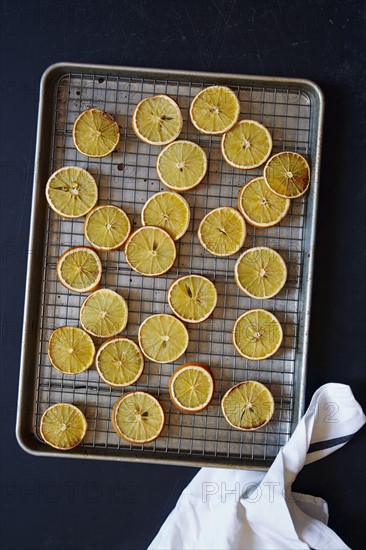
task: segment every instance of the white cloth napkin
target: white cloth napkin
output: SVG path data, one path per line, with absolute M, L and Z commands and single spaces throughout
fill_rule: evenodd
M 340 384 L 330 383 L 320 387 L 315 393 L 308 408 L 288 442 L 280 451 L 268 472 L 222 469 L 202 468 L 182 493 L 175 507 L 150 545 L 149 550 L 248 549 L 324 549 L 339 550 L 349 548 L 327 525 L 328 517 L 327 503 L 321 498 L 292 492 L 291 487 L 298 473 L 305 465 L 320 459 L 340 448 L 362 427 L 366 420 L 364 413 L 352 393 L 350 387 Z

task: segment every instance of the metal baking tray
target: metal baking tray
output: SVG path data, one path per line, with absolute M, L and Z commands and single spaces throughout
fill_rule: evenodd
M 60 63 L 52 66 L 44 73 L 41 83 L 22 348 L 17 426 L 17 438 L 24 450 L 36 455 L 154 462 L 174 464 L 267 469 L 296 426 L 303 411 L 308 339 L 323 112 L 323 96 L 316 84 L 306 80 L 267 77 Z M 123 391 L 103 384 L 94 367 L 76 377 L 64 376 L 51 366 L 47 354 L 47 345 L 52 330 L 63 325 L 78 325 L 80 304 L 86 297 L 68 291 L 58 282 L 55 267 L 58 258 L 67 247 L 83 244 L 83 219 L 63 220 L 47 207 L 44 190 L 49 175 L 59 167 L 76 164 L 87 169 L 96 177 L 99 185 L 99 201 L 122 205 L 136 228 L 140 225 L 140 212 L 147 198 L 162 189 L 155 167 L 160 147 L 152 147 L 138 140 L 131 128 L 131 112 L 141 99 L 163 92 L 177 100 L 185 121 L 181 137 L 199 143 L 209 156 L 209 168 L 206 178 L 195 190 L 183 194 L 191 206 L 191 223 L 188 231 L 178 244 L 178 258 L 174 267 L 167 275 L 157 278 L 142 277 L 130 270 L 122 251 L 102 254 L 103 272 L 102 286 L 117 290 L 126 298 L 129 308 L 129 323 L 124 333 L 136 340 L 139 323 L 152 313 L 169 312 L 165 291 L 175 276 L 191 273 L 205 274 L 215 282 L 219 297 L 217 307 L 212 317 L 198 326 L 188 326 L 190 341 L 186 354 L 173 364 L 163 365 L 146 361 L 143 375 L 134 387 L 149 391 L 160 399 L 166 413 L 166 425 L 160 437 L 148 445 L 135 445 L 122 441 L 114 432 L 110 419 L 112 406 Z M 188 111 L 191 99 L 204 87 L 212 84 L 226 84 L 237 92 L 241 107 L 241 118 L 252 118 L 264 124 L 272 134 L 275 153 L 284 150 L 296 151 L 308 158 L 311 168 L 311 189 L 304 197 L 292 201 L 289 215 L 278 225 L 267 230 L 249 227 L 245 247 L 267 245 L 279 251 L 287 263 L 289 276 L 285 288 L 273 299 L 261 301 L 245 297 L 232 279 L 236 257 L 216 258 L 203 249 L 197 239 L 198 224 L 208 210 L 221 205 L 236 205 L 239 190 L 248 179 L 262 174 L 262 168 L 248 172 L 235 170 L 223 161 L 220 152 L 220 137 L 199 134 L 190 123 Z M 275 397 L 275 413 L 270 423 L 258 431 L 242 432 L 230 428 L 220 412 L 220 398 L 233 383 L 253 378 L 267 384 Z M 242 312 L 253 307 L 262 307 L 274 312 L 284 328 L 284 344 L 271 359 L 259 362 L 248 361 L 236 354 L 230 339 L 233 323 Z M 178 364 L 198 360 L 211 366 L 216 382 L 215 398 L 208 409 L 196 415 L 181 413 L 170 403 L 167 380 Z M 103 159 L 90 159 L 78 153 L 72 142 L 72 125 L 79 113 L 90 107 L 103 109 L 115 116 L 121 128 L 121 139 L 115 153 Z M 41 415 L 48 406 L 61 401 L 77 404 L 86 415 L 89 426 L 84 442 L 71 452 L 58 452 L 43 443 L 39 431 Z

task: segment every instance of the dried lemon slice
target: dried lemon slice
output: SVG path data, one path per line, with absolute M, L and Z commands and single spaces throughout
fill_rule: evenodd
M 235 265 L 234 275 L 235 281 L 240 289 L 249 296 L 259 299 L 267 299 L 273 297 L 282 289 L 286 282 L 287 276 L 287 270 L 286 265 L 280 254 L 274 250 L 267 247 L 256 247 L 247 250 L 240 256 Z
M 176 241 L 184 235 L 188 228 L 190 221 L 190 211 L 188 202 L 182 196 L 170 191 L 163 191 L 153 195 L 145 204 L 141 213 L 141 220 L 143 225 L 159 227 L 167 231 L 172 238 Z
M 81 113 L 75 121 L 73 127 L 73 139 L 76 149 L 81 153 L 89 157 L 103 157 L 112 153 L 117 146 L 120 138 L 119 126 L 113 117 L 107 113 L 101 110 L 92 108 Z
M 227 131 L 237 122 L 240 112 L 240 105 L 236 95 L 229 87 L 215 85 L 204 89 L 195 96 L 190 107 L 190 115 L 193 125 L 200 131 L 207 134 L 221 134 Z
M 253 120 L 242 120 L 235 124 L 228 132 L 223 135 L 221 142 L 221 150 L 224 158 L 228 164 L 238 169 L 245 169 L 249 170 L 257 167 L 264 163 L 270 155 L 272 147 L 272 139 L 268 130 L 261 124 Z
M 96 204 L 98 197 L 98 191 L 96 182 L 92 175 L 84 169 L 77 167 L 63 167 L 52 174 L 49 179 L 46 186 L 46 198 L 50 207 L 58 214 L 65 218 L 74 218 L 86 215 Z
M 83 293 L 90 292 L 94 290 L 99 286 L 102 274 L 102 265 L 99 256 L 92 248 L 82 246 L 72 248 L 67 250 L 62 254 L 57 263 L 57 275 L 61 283 L 67 288 L 73 291 Z
M 246 235 L 246 229 L 245 222 L 241 214 L 236 210 L 230 207 L 220 207 L 211 211 L 204 217 L 199 226 L 198 233 L 198 237 L 202 246 L 212 254 L 218 256 L 228 256 L 234 254 L 240 250 L 244 243 Z
M 51 446 L 59 450 L 69 450 L 80 444 L 86 433 L 87 427 L 87 423 L 85 417 L 78 407 L 71 404 L 59 403 L 48 408 L 44 413 L 41 419 L 40 428 L 41 435 L 45 442 Z
M 215 286 L 210 280 L 203 276 L 199 275 L 186 275 L 178 278 L 171 284 L 168 290 L 168 302 L 175 315 L 182 320 L 191 323 L 198 323 L 207 319 L 213 311 L 217 302 L 217 292 Z
M 90 336 L 83 330 L 77 327 L 63 326 L 53 331 L 50 337 L 48 345 L 48 353 L 51 363 L 56 369 L 65 374 L 78 374 L 83 372 L 89 368 L 93 363 L 95 352 L 94 344 Z
M 145 356 L 152 361 L 162 363 L 172 362 L 179 358 L 186 350 L 189 342 L 188 332 L 182 322 L 172 315 L 162 314 L 155 314 L 145 319 L 139 328 L 138 338 L 140 347 Z
M 203 179 L 207 170 L 207 156 L 203 149 L 195 143 L 183 140 L 179 140 L 167 145 L 160 153 L 157 160 L 157 170 L 158 176 L 162 183 L 172 190 L 179 192 L 183 192 L 191 189 L 197 186 Z
M 182 115 L 178 104 L 169 96 L 162 94 L 142 100 L 136 107 L 132 116 L 132 126 L 135 133 L 142 141 L 152 145 L 165 145 L 177 139 L 182 129 L 183 123 Z
M 290 200 L 279 196 L 272 191 L 266 183 L 263 177 L 258 177 L 247 182 L 242 188 L 239 194 L 238 201 L 238 208 L 247 222 L 256 227 L 262 228 L 276 225 L 285 217 L 288 212 L 290 205 Z
M 289 198 L 290 199 L 302 196 L 308 189 L 310 182 L 310 168 L 305 158 L 298 154 L 293 152 L 283 152 L 275 155 L 268 161 L 264 169 L 264 178 L 267 184 L 272 191 L 281 197 Z
M 144 363 L 144 358 L 139 348 L 136 343 L 129 339 L 124 337 L 116 337 L 102 344 L 97 353 L 96 358 L 96 367 L 103 381 L 113 387 L 125 387 L 133 384 L 139 379 L 143 371 Z
M 273 355 L 279 348 L 282 342 L 283 335 L 282 328 L 278 320 L 271 312 L 261 309 L 253 309 L 244 313 L 236 320 L 233 330 L 233 343 L 235 348 L 240 355 L 248 359 L 255 360 L 260 360 L 265 359 Z
M 231 426 L 239 430 L 248 431 L 256 430 L 266 425 L 273 415 L 274 409 L 274 400 L 272 395 L 268 388 L 259 382 L 255 381 L 246 381 L 238 384 L 228 390 L 223 397 L 221 402 L 221 406 L 224 417 Z
M 176 249 L 175 244 L 171 236 L 164 230 L 158 227 L 145 226 L 135 231 L 128 240 L 124 250 L 126 260 L 132 269 L 143 275 L 150 276 L 158 276 L 167 272 L 173 265 L 176 258 Z
M 156 439 L 162 432 L 164 425 L 165 417 L 163 409 L 161 405 L 157 399 L 148 393 L 141 391 L 135 391 L 127 393 L 120 397 L 114 405 L 112 412 L 112 424 L 118 436 L 127 441 L 132 443 L 143 444 L 148 443 Z
M 80 321 L 83 328 L 92 335 L 103 338 L 106 338 L 114 336 L 121 332 L 127 325 L 128 315 L 127 305 L 123 297 L 110 289 L 99 289 L 86 298 L 81 307 L 80 314 Z
M 195 413 L 204 410 L 211 402 L 214 392 L 214 379 L 208 367 L 198 363 L 187 363 L 175 370 L 169 380 L 169 391 L 172 402 L 181 410 L 185 412 Z
M 126 213 L 120 208 L 114 205 L 109 204 L 95 207 L 87 216 L 84 225 L 84 233 L 86 238 L 93 247 L 102 251 L 111 251 L 122 247 L 130 233 L 131 229 L 131 223 Z

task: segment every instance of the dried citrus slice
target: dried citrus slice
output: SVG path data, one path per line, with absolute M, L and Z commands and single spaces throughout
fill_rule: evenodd
M 261 309 L 253 309 L 242 314 L 235 322 L 233 330 L 233 343 L 235 348 L 240 355 L 248 359 L 255 360 L 265 359 L 273 355 L 281 345 L 283 336 L 282 328 L 278 320 L 271 312 Z
M 281 197 L 290 198 L 294 198 L 299 197 L 307 191 L 310 183 L 310 168 L 305 158 L 298 154 L 293 152 L 283 152 L 275 155 L 269 159 L 264 169 L 264 178 L 267 184 L 272 191 Z
M 140 391 L 135 391 L 127 393 L 120 397 L 114 405 L 112 412 L 112 424 L 118 436 L 131 443 L 142 444 L 148 443 L 156 439 L 161 433 L 164 426 L 165 416 L 162 406 L 156 398 L 146 392 Z
M 236 263 L 234 273 L 235 282 L 242 291 L 253 298 L 262 299 L 267 299 L 276 295 L 283 287 L 286 282 L 287 274 L 286 264 L 278 252 L 268 247 L 256 247 L 247 250 L 240 256 Z
M 148 276 L 158 276 L 167 272 L 172 266 L 176 258 L 176 249 L 174 241 L 166 231 L 158 227 L 145 226 L 135 231 L 129 238 L 124 250 L 126 259 L 131 268 L 141 274 Z
M 208 406 L 212 399 L 214 392 L 214 379 L 208 367 L 198 363 L 187 363 L 175 370 L 169 380 L 169 391 L 172 402 L 181 410 L 185 412 L 195 413 L 203 410 Z
M 138 338 L 140 347 L 145 356 L 152 361 L 162 363 L 172 362 L 179 358 L 187 349 L 189 339 L 187 330 L 181 321 L 172 315 L 162 314 L 156 314 L 150 316 L 143 321 L 139 328 Z
M 48 345 L 48 353 L 51 363 L 56 369 L 65 374 L 78 374 L 88 369 L 93 363 L 95 352 L 94 344 L 90 336 L 83 330 L 77 327 L 63 326 L 53 331 L 50 337 Z
M 224 158 L 228 164 L 238 169 L 253 169 L 259 166 L 265 162 L 269 156 L 272 148 L 272 139 L 268 130 L 261 124 L 253 120 L 242 120 L 233 126 L 228 132 L 223 135 L 221 142 L 221 150 Z
M 229 87 L 215 85 L 204 89 L 195 96 L 190 107 L 190 115 L 193 125 L 200 131 L 207 134 L 221 134 L 227 131 L 237 122 L 240 112 L 240 105 L 236 95 Z
M 246 229 L 245 222 L 241 214 L 236 210 L 230 207 L 220 207 L 211 211 L 204 217 L 199 226 L 198 233 L 198 237 L 202 246 L 212 254 L 218 256 L 228 256 L 234 254 L 240 250 L 244 243 L 246 235 Z
M 132 126 L 135 133 L 141 140 L 152 145 L 165 145 L 177 139 L 182 129 L 183 123 L 182 115 L 178 104 L 169 96 L 162 94 L 152 97 L 143 99 L 136 107 L 132 116 Z
M 76 149 L 81 153 L 89 157 L 104 157 L 112 153 L 117 146 L 120 138 L 120 133 L 118 124 L 112 116 L 101 110 L 92 108 L 81 113 L 75 121 L 73 127 L 73 139 Z
M 217 292 L 215 286 L 210 280 L 203 276 L 199 275 L 186 275 L 178 278 L 171 284 L 168 290 L 168 302 L 175 315 L 182 320 L 191 323 L 198 323 L 203 321 L 209 317 L 215 308 L 217 301 Z
M 191 189 L 195 187 L 201 182 L 205 175 L 207 170 L 207 156 L 203 149 L 195 143 L 184 140 L 180 140 L 167 145 L 160 153 L 157 160 L 157 170 L 158 176 L 162 183 L 169 188 L 178 192 L 183 192 Z
M 49 179 L 46 186 L 46 198 L 50 207 L 58 214 L 65 218 L 72 218 L 84 216 L 95 206 L 98 196 L 98 191 L 96 182 L 92 175 L 84 169 L 77 167 L 63 167 L 52 174 Z
M 96 367 L 103 381 L 113 387 L 125 387 L 131 385 L 137 381 L 142 373 L 144 365 L 144 358 L 137 344 L 128 338 L 122 337 L 116 337 L 102 344 L 97 353 L 96 358 Z
M 67 249 L 60 257 L 57 263 L 57 275 L 61 283 L 67 288 L 73 291 L 83 293 L 94 291 L 99 286 L 102 274 L 102 265 L 99 256 L 92 248 L 82 246 Z
M 256 430 L 262 427 L 268 423 L 272 416 L 274 411 L 274 400 L 272 394 L 266 386 L 256 381 L 246 381 L 238 384 L 228 390 L 223 397 L 221 402 L 221 406 L 224 417 L 231 426 L 240 430 L 247 431 Z
M 45 442 L 51 446 L 59 450 L 69 450 L 80 444 L 86 433 L 87 427 L 87 422 L 83 414 L 78 407 L 71 404 L 59 403 L 48 408 L 44 413 L 41 419 L 40 428 L 41 435 Z
M 127 325 L 128 315 L 127 305 L 123 297 L 110 289 L 99 289 L 86 298 L 81 307 L 80 314 L 80 321 L 83 328 L 92 335 L 103 338 L 106 338 L 114 336 L 121 332 Z
M 184 235 L 188 228 L 190 221 L 190 210 L 188 202 L 182 196 L 170 191 L 163 191 L 153 195 L 145 204 L 142 210 L 141 216 L 142 224 L 144 225 L 159 227 L 167 231 L 172 238 L 176 241 Z
M 95 207 L 87 216 L 84 225 L 84 233 L 86 238 L 93 247 L 102 251 L 109 251 L 118 249 L 124 244 L 131 231 L 131 223 L 126 213 L 120 207 L 109 204 Z
M 247 222 L 256 227 L 262 228 L 276 225 L 285 217 L 288 212 L 290 205 L 290 200 L 279 196 L 272 191 L 266 183 L 263 177 L 258 177 L 247 182 L 242 188 L 239 194 L 238 201 L 238 208 Z

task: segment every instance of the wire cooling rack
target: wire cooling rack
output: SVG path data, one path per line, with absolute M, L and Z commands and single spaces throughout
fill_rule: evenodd
M 233 279 L 234 265 L 238 255 L 228 258 L 215 258 L 202 248 L 197 237 L 198 224 L 210 209 L 223 205 L 236 207 L 239 190 L 248 179 L 262 174 L 261 168 L 247 172 L 233 169 L 222 160 L 219 137 L 199 134 L 189 120 L 189 105 L 192 98 L 209 83 L 114 76 L 107 74 L 68 73 L 62 76 L 55 88 L 53 118 L 52 153 L 48 174 L 64 166 L 78 165 L 86 169 L 96 178 L 99 188 L 99 203 L 111 202 L 124 208 L 135 228 L 141 225 L 140 214 L 146 199 L 164 188 L 158 179 L 155 166 L 160 148 L 141 143 L 131 129 L 131 113 L 141 99 L 160 93 L 168 94 L 178 102 L 185 119 L 181 138 L 198 142 L 207 153 L 209 160 L 208 172 L 203 182 L 195 189 L 184 194 L 191 207 L 191 223 L 188 231 L 177 244 L 177 261 L 172 270 L 164 277 L 152 278 L 140 276 L 129 268 L 122 251 L 101 254 L 103 269 L 102 285 L 120 293 L 128 301 L 129 321 L 124 333 L 136 341 L 139 324 L 152 313 L 172 313 L 167 303 L 167 288 L 175 277 L 189 273 L 202 274 L 214 281 L 218 292 L 218 303 L 212 317 L 199 325 L 188 325 L 189 345 L 186 354 L 174 363 L 161 365 L 146 360 L 143 376 L 131 389 L 147 390 L 159 398 L 166 413 L 166 425 L 159 439 L 147 445 L 132 445 L 118 438 L 110 421 L 112 406 L 122 393 L 122 389 L 113 389 L 101 381 L 94 367 L 76 377 L 64 376 L 51 366 L 46 351 L 51 332 L 60 325 L 78 326 L 80 308 L 85 296 L 68 291 L 56 279 L 56 261 L 68 247 L 87 243 L 83 236 L 83 219 L 63 220 L 48 208 L 41 311 L 40 340 L 34 410 L 34 433 L 41 442 L 39 430 L 41 416 L 47 407 L 59 401 L 73 403 L 82 409 L 88 421 L 88 430 L 82 446 L 87 454 L 138 459 L 196 463 L 202 462 L 225 466 L 235 465 L 267 467 L 289 437 L 294 425 L 295 403 L 299 372 L 304 366 L 298 358 L 301 311 L 302 272 L 306 243 L 303 237 L 308 196 L 292 201 L 289 213 L 279 225 L 266 229 L 256 229 L 248 225 L 244 248 L 265 245 L 278 250 L 287 264 L 289 278 L 284 288 L 274 299 L 254 300 L 240 292 Z M 313 161 L 311 97 L 299 87 L 284 88 L 265 85 L 232 86 L 240 99 L 241 118 L 252 118 L 264 124 L 273 136 L 273 153 L 285 150 L 297 151 Z M 270 423 L 255 432 L 241 432 L 230 428 L 220 412 L 220 399 L 233 384 L 248 379 L 259 380 L 269 387 L 275 398 L 275 413 Z M 284 339 L 280 350 L 270 359 L 258 362 L 245 360 L 235 352 L 231 337 L 234 322 L 242 312 L 255 307 L 262 307 L 274 312 L 283 326 Z M 215 398 L 207 410 L 195 415 L 181 413 L 171 403 L 168 392 L 168 379 L 177 366 L 188 361 L 199 361 L 210 365 L 216 382 Z M 121 130 L 121 140 L 113 154 L 103 159 L 89 159 L 76 151 L 72 139 L 72 126 L 79 113 L 90 107 L 100 108 L 115 116 Z

